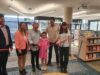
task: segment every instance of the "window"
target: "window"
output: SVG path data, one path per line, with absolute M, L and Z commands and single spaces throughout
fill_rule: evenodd
M 97 21 L 93 21 L 95 22 L 90 22 L 90 30 L 97 31 Z

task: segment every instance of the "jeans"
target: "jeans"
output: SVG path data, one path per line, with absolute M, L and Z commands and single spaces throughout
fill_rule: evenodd
M 6 51 L 0 51 L 0 75 L 9 75 L 7 73 L 6 66 L 9 54 L 9 51 L 5 50 Z
M 49 64 L 51 64 L 52 55 L 53 45 L 54 47 L 54 48 L 56 56 L 56 62 L 58 66 L 59 62 L 59 54 L 58 45 L 57 45 L 54 43 L 50 43 L 49 52 L 48 56 L 49 54 L 48 63 Z
M 69 47 L 60 47 L 60 68 L 63 69 L 67 69 L 68 62 L 69 58 Z
M 36 62 L 36 67 L 39 67 L 39 50 L 35 51 L 31 51 L 31 60 L 32 68 L 35 69 L 35 64 Z

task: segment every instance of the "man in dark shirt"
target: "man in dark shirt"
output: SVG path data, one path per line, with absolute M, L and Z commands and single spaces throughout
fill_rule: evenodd
M 9 52 L 10 49 L 11 51 L 12 47 L 12 42 L 10 32 L 9 27 L 4 24 L 4 15 L 2 14 L 0 14 L 0 75 L 9 75 L 7 73 L 6 66 L 8 58 Z

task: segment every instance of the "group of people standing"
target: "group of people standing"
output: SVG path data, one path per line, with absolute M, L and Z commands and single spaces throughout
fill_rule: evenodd
M 49 24 L 46 30 L 47 31 L 42 32 L 42 33 L 38 30 L 39 26 L 39 24 L 34 22 L 32 25 L 34 27 L 30 30 L 27 30 L 27 23 L 23 22 L 19 23 L 19 28 L 17 32 L 16 30 L 15 37 L 15 43 L 16 51 L 18 58 L 18 63 L 20 75 L 26 75 L 26 73 L 27 73 L 25 69 L 26 55 L 28 51 L 30 52 L 31 56 L 32 71 L 35 72 L 36 68 L 39 70 L 47 70 L 47 66 L 51 66 L 52 65 L 51 60 L 52 60 L 52 56 L 53 46 L 54 48 L 56 57 L 56 61 L 57 67 L 60 67 L 60 71 L 64 73 L 67 73 L 67 68 L 69 57 L 70 38 L 70 32 L 67 23 L 65 22 L 62 23 L 61 26 L 55 24 L 55 18 L 52 17 L 50 20 Z M 8 75 L 7 73 L 6 66 L 9 54 L 12 49 L 13 44 L 12 43 L 9 27 L 8 26 L 4 24 L 4 17 L 1 13 L 0 15 L 0 75 Z M 42 65 L 40 68 L 39 61 L 39 57 L 41 60 Z

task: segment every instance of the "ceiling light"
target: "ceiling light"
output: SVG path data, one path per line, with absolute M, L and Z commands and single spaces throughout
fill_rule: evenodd
M 34 14 L 42 12 L 47 11 L 51 9 L 53 9 L 57 7 L 57 5 L 53 4 L 46 4 L 48 5 L 41 6 L 33 10 L 34 11 L 30 13 Z
M 75 15 L 86 14 L 88 12 L 86 11 L 81 11 L 73 13 L 73 15 Z
M 86 18 L 93 17 L 93 18 L 98 17 L 100 17 L 100 13 L 95 13 L 97 14 L 88 14 L 90 15 L 86 14 L 73 16 L 73 18 L 84 18 L 82 17 Z
M 57 12 L 55 11 L 57 10 L 52 10 L 50 11 L 45 12 L 38 14 L 41 15 L 47 15 L 53 13 Z
M 11 7 L 9 7 L 9 9 L 21 15 L 25 15 L 24 14 Z

